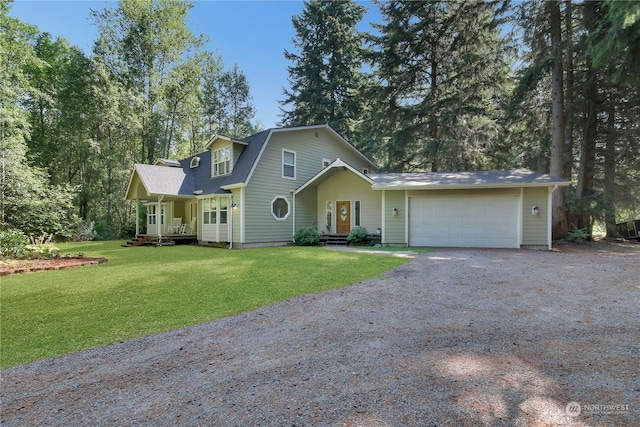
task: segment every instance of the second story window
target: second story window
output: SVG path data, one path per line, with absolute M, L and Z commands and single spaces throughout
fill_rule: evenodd
M 296 164 L 296 153 L 292 151 L 283 150 L 283 163 L 282 174 L 283 178 L 288 178 L 295 179 L 296 175 L 296 170 L 295 172 Z
M 212 176 L 217 176 L 227 174 L 231 172 L 231 150 L 229 146 L 223 147 L 213 152 L 212 171 Z

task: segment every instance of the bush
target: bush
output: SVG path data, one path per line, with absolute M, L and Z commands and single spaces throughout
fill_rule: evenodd
M 351 244 L 358 245 L 369 244 L 369 234 L 366 228 L 361 226 L 358 226 L 353 228 L 347 238 L 347 241 Z
M 94 221 L 83 221 L 77 226 L 76 231 L 71 240 L 76 242 L 85 241 L 90 241 L 96 239 L 97 233 L 95 229 L 95 225 Z
M 317 226 L 312 226 L 310 227 L 302 228 L 297 231 L 294 236 L 294 240 L 297 246 L 317 246 L 320 241 L 320 235 Z
M 29 242 L 27 237 L 21 232 L 17 230 L 8 230 L 4 231 L 0 231 L 0 257 L 6 257 L 17 258 L 24 257 L 28 252 L 27 246 Z
M 30 258 L 44 258 L 49 259 L 58 257 L 60 254 L 60 250 L 52 242 L 53 234 L 44 233 L 38 237 L 29 236 L 29 243 L 26 247 L 27 252 L 26 256 Z
M 567 240 L 571 242 L 581 243 L 590 240 L 591 237 L 588 233 L 586 228 L 578 229 L 574 226 L 572 230 L 568 232 Z

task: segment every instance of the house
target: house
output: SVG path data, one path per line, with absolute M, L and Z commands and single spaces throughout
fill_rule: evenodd
M 443 173 L 376 173 L 376 165 L 327 125 L 271 129 L 243 139 L 216 136 L 211 139 L 203 153 L 179 161 L 159 160 L 153 165 L 135 164 L 125 198 L 147 206 L 146 234 L 161 238 L 177 232 L 179 224 L 200 242 L 228 242 L 231 248 L 286 244 L 291 242 L 296 230 L 315 224 L 325 234 L 347 234 L 353 227 L 363 226 L 372 233 L 379 233 L 383 243 L 414 246 L 490 247 L 507 248 L 532 247 L 551 249 L 551 194 L 560 186 L 570 185 L 568 181 L 526 170 L 510 170 Z

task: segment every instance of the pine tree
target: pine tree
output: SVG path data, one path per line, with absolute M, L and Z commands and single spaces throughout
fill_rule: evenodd
M 302 14 L 291 19 L 297 36 L 293 40 L 297 52 L 284 51 L 285 58 L 293 63 L 288 68 L 291 89 L 284 91 L 285 99 L 280 103 L 284 107 L 288 105 L 293 107 L 289 110 L 283 110 L 282 124 L 291 126 L 327 123 L 340 133 L 348 137 L 352 136 L 361 115 L 362 105 L 360 94 L 362 83 L 361 67 L 362 63 L 362 37 L 355 27 L 364 17 L 365 8 L 351 0 L 340 1 L 312 0 L 306 2 Z
M 376 124 L 377 145 L 386 153 L 383 160 L 388 170 L 425 170 L 468 169 L 481 167 L 485 161 L 485 155 L 498 131 L 497 120 L 498 100 L 501 96 L 509 71 L 501 42 L 498 4 L 490 2 L 431 1 L 426 2 L 391 1 L 379 4 L 384 23 L 375 26 L 379 34 L 372 36 L 373 51 L 371 55 L 372 75 L 371 97 L 376 102 L 370 122 Z

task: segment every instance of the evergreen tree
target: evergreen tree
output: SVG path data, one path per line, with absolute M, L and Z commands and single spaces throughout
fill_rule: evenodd
M 483 167 L 485 156 L 499 130 L 497 125 L 499 100 L 503 93 L 509 70 L 500 34 L 499 7 L 495 2 L 434 1 L 418 2 L 392 1 L 379 4 L 384 24 L 374 25 L 379 34 L 372 36 L 373 51 L 371 56 L 373 72 L 370 99 L 374 100 L 373 116 L 368 121 L 374 125 L 371 132 L 384 154 L 381 158 L 387 169 L 395 171 L 465 169 Z
M 283 110 L 282 124 L 290 126 L 327 123 L 340 133 L 349 138 L 353 135 L 361 116 L 363 101 L 360 94 L 362 83 L 361 67 L 362 63 L 362 36 L 355 28 L 364 16 L 365 8 L 351 0 L 343 1 L 312 0 L 306 2 L 302 13 L 292 19 L 296 35 L 293 42 L 297 52 L 284 51 L 284 56 L 293 64 L 288 67 L 290 90 L 284 90 L 285 99 L 280 102 L 282 106 L 292 106 L 290 110 Z

